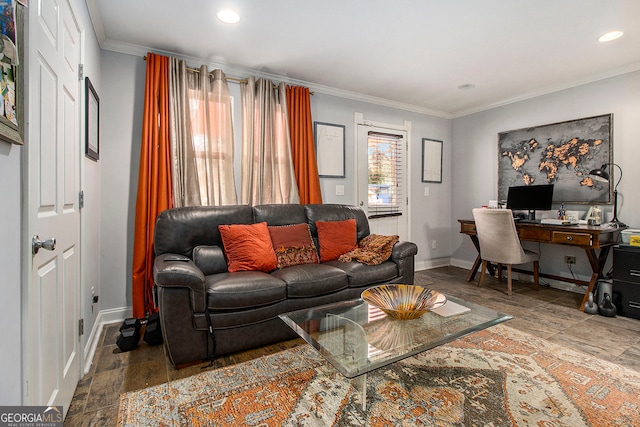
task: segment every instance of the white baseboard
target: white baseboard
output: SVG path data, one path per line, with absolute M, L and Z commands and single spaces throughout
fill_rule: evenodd
M 418 261 L 415 264 L 415 271 L 423 270 L 452 265 L 450 264 L 451 260 L 450 257 L 444 257 L 442 258 L 437 258 L 428 260 Z
M 83 359 L 84 363 L 83 376 L 89 373 L 101 335 L 105 325 L 121 322 L 132 315 L 132 307 L 123 307 L 114 309 L 100 311 L 97 316 L 90 334 L 87 340 L 84 350 L 84 355 Z
M 451 262 L 450 265 L 456 267 L 463 268 L 469 270 L 473 267 L 473 261 L 470 261 L 461 259 L 451 258 Z

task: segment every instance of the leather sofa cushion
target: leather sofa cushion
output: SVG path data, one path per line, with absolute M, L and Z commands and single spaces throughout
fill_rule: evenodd
M 253 207 L 254 218 L 254 222 L 266 222 L 271 226 L 292 225 L 290 224 L 307 223 L 307 218 L 304 206 L 299 204 L 269 204 L 267 205 L 258 205 Z
M 197 246 L 193 251 L 193 260 L 196 265 L 202 272 L 205 276 L 208 275 L 225 272 L 227 271 L 227 265 L 223 250 L 220 246 Z
M 298 265 L 275 271 L 271 275 L 280 280 L 286 283 L 288 298 L 304 298 L 317 296 L 332 293 L 347 288 L 348 284 L 347 276 L 343 270 L 324 264 L 305 264 L 303 265 Z
M 362 209 L 354 206 L 334 204 L 309 204 L 304 206 L 311 233 L 314 238 L 317 238 L 317 234 L 316 221 L 341 221 L 349 219 L 355 219 L 357 226 L 357 242 L 370 234 L 369 222 L 366 215 Z
M 341 262 L 336 260 L 324 264 L 344 271 L 348 277 L 349 287 L 356 287 L 386 282 L 397 277 L 398 273 L 397 265 L 394 262 L 386 261 L 378 265 L 366 265 L 355 261 L 345 262 Z
M 245 205 L 235 205 L 233 206 L 204 206 L 175 208 L 163 211 L 157 216 L 154 243 L 154 250 L 156 255 L 167 253 L 181 254 L 191 257 L 194 248 L 201 245 L 213 246 L 222 244 L 218 224 L 253 224 L 253 210 L 251 206 Z
M 283 301 L 287 298 L 287 285 L 281 280 L 267 273 L 255 271 L 240 271 L 232 273 L 222 273 L 206 276 L 205 281 L 208 298 L 208 305 L 210 310 L 233 310 L 254 308 Z

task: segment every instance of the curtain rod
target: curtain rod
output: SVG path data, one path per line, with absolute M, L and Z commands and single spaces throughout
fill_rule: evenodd
M 239 83 L 245 83 L 249 80 L 245 79 L 241 79 L 225 76 L 226 79 L 232 81 Z M 188 70 L 193 72 L 200 73 L 200 69 L 198 69 L 190 67 L 186 67 L 187 69 Z M 147 56 L 145 54 L 142 58 L 146 61 L 147 60 Z M 310 90 L 310 95 L 313 96 L 315 92 L 311 91 Z M 213 71 L 212 71 L 208 73 L 209 75 L 213 74 Z M 277 88 L 277 85 L 274 85 L 275 88 Z

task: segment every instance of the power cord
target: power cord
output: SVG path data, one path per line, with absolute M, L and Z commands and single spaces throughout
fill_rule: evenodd
M 570 272 L 573 279 L 575 280 L 576 278 L 572 268 L 572 264 L 568 263 L 567 262 L 567 266 L 569 270 L 569 272 Z

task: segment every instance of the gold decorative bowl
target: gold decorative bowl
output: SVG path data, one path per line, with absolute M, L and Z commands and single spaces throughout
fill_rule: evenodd
M 434 290 L 415 285 L 399 284 L 391 284 L 370 288 L 362 292 L 361 296 L 364 301 L 380 309 L 390 317 L 399 320 L 408 320 L 420 318 L 425 313 L 432 309 L 440 307 L 446 303 L 446 296 Z

